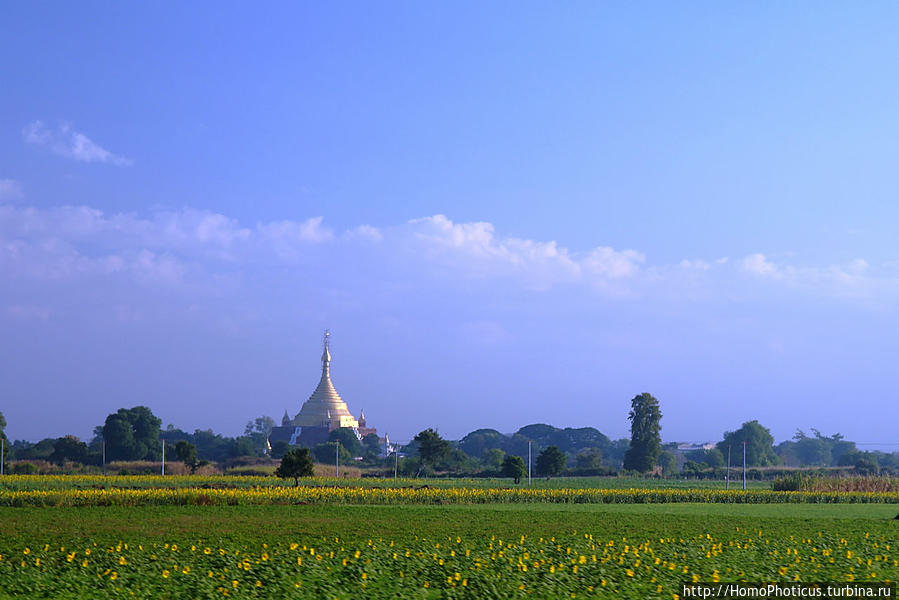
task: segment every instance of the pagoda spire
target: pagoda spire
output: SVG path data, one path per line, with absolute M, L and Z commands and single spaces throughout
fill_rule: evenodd
M 330 330 L 326 328 L 323 338 L 323 353 L 321 358 L 322 364 L 322 378 L 329 378 L 329 368 L 331 357 L 329 350 L 330 336 Z

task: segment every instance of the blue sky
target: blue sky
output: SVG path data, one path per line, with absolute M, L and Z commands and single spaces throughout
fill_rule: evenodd
M 9 436 L 29 439 L 73 433 L 83 436 L 118 407 L 147 404 L 167 423 L 235 434 L 250 417 L 296 412 L 317 381 L 321 330 L 334 330 L 334 382 L 354 411 L 364 408 L 371 424 L 399 439 L 432 425 L 451 438 L 483 426 L 509 431 L 533 422 L 596 427 L 611 437 L 626 436 L 628 399 L 647 390 L 661 399 L 665 440 L 712 440 L 756 417 L 781 440 L 813 427 L 864 442 L 895 443 L 899 262 L 895 241 L 899 142 L 899 43 L 893 30 L 899 7 L 890 3 L 696 3 L 668 6 L 662 3 L 352 3 L 171 5 L 56 2 L 6 4 L 0 10 L 0 371 Z

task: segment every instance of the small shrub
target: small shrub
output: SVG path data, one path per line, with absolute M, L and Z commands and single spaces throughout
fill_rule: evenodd
M 32 475 L 38 473 L 38 468 L 35 464 L 28 462 L 23 462 L 21 463 L 17 463 L 13 465 L 12 472 L 13 474 L 22 475 Z

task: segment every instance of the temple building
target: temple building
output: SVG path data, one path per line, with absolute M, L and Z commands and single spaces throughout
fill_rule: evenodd
M 323 351 L 321 358 L 322 368 L 320 380 L 312 394 L 303 404 L 298 414 L 291 419 L 286 410 L 280 427 L 274 427 L 269 437 L 269 443 L 273 444 L 281 440 L 286 441 L 291 445 L 299 445 L 311 447 L 327 440 L 331 431 L 342 427 L 352 429 L 359 439 L 370 433 L 377 433 L 377 429 L 368 427 L 363 410 L 358 420 L 353 416 L 348 407 L 335 388 L 330 378 L 330 333 L 327 329 L 324 334 Z

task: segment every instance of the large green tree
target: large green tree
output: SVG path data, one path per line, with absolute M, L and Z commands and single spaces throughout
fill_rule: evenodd
M 281 464 L 275 471 L 275 476 L 285 479 L 294 478 L 296 487 L 297 486 L 299 477 L 310 477 L 314 475 L 314 464 L 308 448 L 295 448 L 288 451 L 281 460 Z
M 567 456 L 558 447 L 553 445 L 546 448 L 537 456 L 535 466 L 537 474 L 542 475 L 551 476 L 560 474 L 565 468 L 567 461 Z
M 729 448 L 731 452 L 731 466 L 743 466 L 743 443 L 746 443 L 746 466 L 765 466 L 777 464 L 778 459 L 773 446 L 773 437 L 768 429 L 762 426 L 757 420 L 746 422 L 738 430 L 724 433 L 723 440 L 716 445 L 726 458 Z
M 527 474 L 526 466 L 522 457 L 513 455 L 507 455 L 503 460 L 501 468 L 501 474 L 505 477 L 513 478 L 514 483 L 518 484 L 523 476 Z
M 412 440 L 417 443 L 419 455 L 423 464 L 433 468 L 437 463 L 445 458 L 449 455 L 451 448 L 450 444 L 445 440 L 433 429 L 430 428 L 418 433 Z
M 630 446 L 624 456 L 624 469 L 646 473 L 653 470 L 661 452 L 660 421 L 662 416 L 658 400 L 648 393 L 644 393 L 634 397 L 631 401 L 631 408 L 628 418 L 631 423 L 631 435 Z
M 71 435 L 68 435 L 57 439 L 54 445 L 54 450 L 50 456 L 50 460 L 58 464 L 62 464 L 66 461 L 70 461 L 83 464 L 87 461 L 88 455 L 88 449 L 87 445 L 76 437 Z
M 159 440 L 161 420 L 155 416 L 149 408 L 142 406 L 138 406 L 130 409 L 121 408 L 116 412 L 108 416 L 103 427 L 103 438 L 106 443 L 107 456 L 109 460 L 158 460 L 161 456 L 161 448 Z
M 179 440 L 175 446 L 175 453 L 179 460 L 189 468 L 191 474 L 194 474 L 199 464 L 197 457 L 197 450 L 195 446 L 186 440 Z

